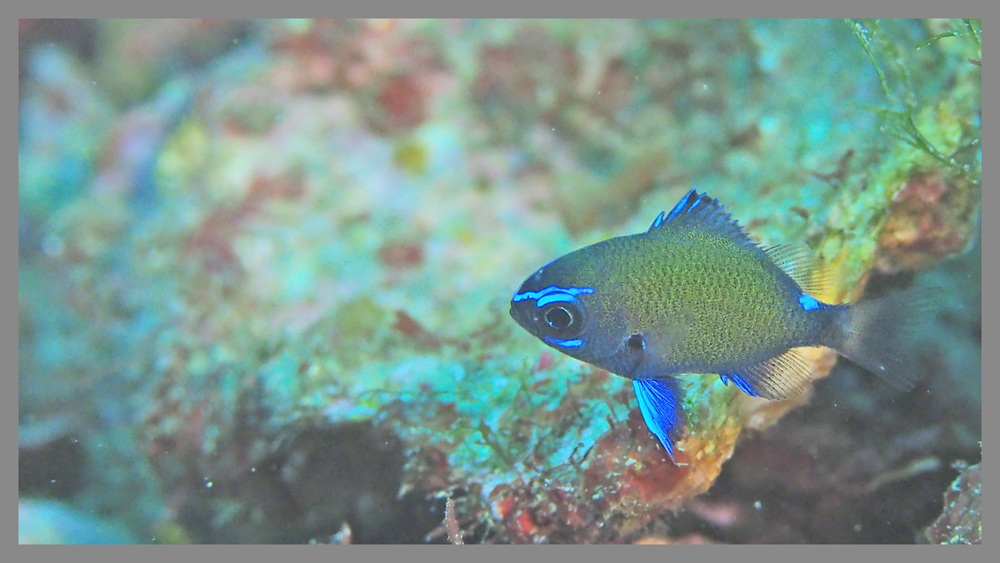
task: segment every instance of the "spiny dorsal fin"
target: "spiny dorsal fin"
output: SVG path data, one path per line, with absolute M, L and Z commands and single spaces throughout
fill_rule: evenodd
M 813 296 L 825 296 L 832 283 L 831 272 L 825 268 L 819 268 L 820 262 L 810 248 L 805 243 L 791 243 L 773 246 L 765 249 L 765 253 L 772 262 L 789 275 L 806 294 Z
M 718 200 L 692 189 L 680 200 L 668 214 L 660 213 L 654 221 L 648 232 L 653 233 L 663 232 L 677 235 L 686 233 L 703 232 L 727 237 L 737 244 L 753 247 L 757 247 L 756 243 L 750 238 L 739 224 Z

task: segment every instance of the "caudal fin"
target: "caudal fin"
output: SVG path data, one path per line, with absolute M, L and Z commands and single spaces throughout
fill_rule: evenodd
M 940 288 L 922 288 L 902 291 L 879 298 L 855 303 L 840 310 L 833 347 L 844 356 L 880 377 L 895 387 L 904 390 L 912 390 L 919 376 L 915 354 L 915 339 L 922 328 L 932 320 L 934 305 L 943 296 Z

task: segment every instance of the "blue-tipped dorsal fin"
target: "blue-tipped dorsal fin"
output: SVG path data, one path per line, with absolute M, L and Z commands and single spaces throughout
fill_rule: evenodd
M 674 379 L 633 379 L 633 385 L 642 415 L 649 430 L 656 436 L 676 465 L 676 461 L 672 440 L 681 419 L 681 410 L 678 404 L 679 389 Z
M 658 215 L 649 229 L 648 233 L 669 233 L 674 236 L 690 233 L 702 233 L 726 236 L 737 244 L 753 247 L 758 247 L 720 202 L 704 193 L 700 194 L 695 190 L 691 190 L 679 201 L 669 213 Z

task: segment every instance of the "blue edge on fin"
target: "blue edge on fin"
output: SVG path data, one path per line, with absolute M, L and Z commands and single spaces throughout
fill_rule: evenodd
M 674 450 L 670 436 L 679 419 L 678 412 L 677 395 L 678 389 L 675 382 L 669 379 L 633 379 L 633 385 L 643 418 L 648 428 L 659 440 L 675 464 Z
M 672 460 L 676 464 L 675 452 L 671 439 L 671 435 L 679 420 L 679 412 L 677 400 L 679 390 L 675 381 L 671 379 L 633 379 L 633 385 L 643 418 L 648 428 L 658 439 Z M 737 374 L 720 374 L 720 378 L 723 384 L 728 385 L 730 380 L 742 391 L 751 397 L 759 397 L 750 384 Z
M 752 397 L 759 397 L 760 395 L 755 392 L 751 385 L 738 375 L 732 374 L 728 375 L 724 374 L 720 374 L 719 377 L 723 384 L 728 386 L 729 380 L 732 380 L 735 385 L 746 394 Z
M 655 219 L 649 230 L 651 231 L 657 229 L 663 224 L 671 221 L 683 212 L 693 197 L 698 196 L 697 191 L 692 189 L 676 204 L 669 214 L 665 215 L 662 211 Z M 689 211 L 698 205 L 698 200 L 687 210 Z

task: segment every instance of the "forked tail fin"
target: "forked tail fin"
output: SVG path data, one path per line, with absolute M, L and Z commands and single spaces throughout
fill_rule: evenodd
M 902 291 L 878 298 L 859 302 L 838 308 L 831 346 L 848 359 L 880 377 L 893 386 L 905 390 L 910 390 L 914 387 L 919 375 L 914 354 L 914 342 L 917 335 L 932 319 L 935 303 L 941 299 L 943 292 L 940 288 L 922 288 Z

